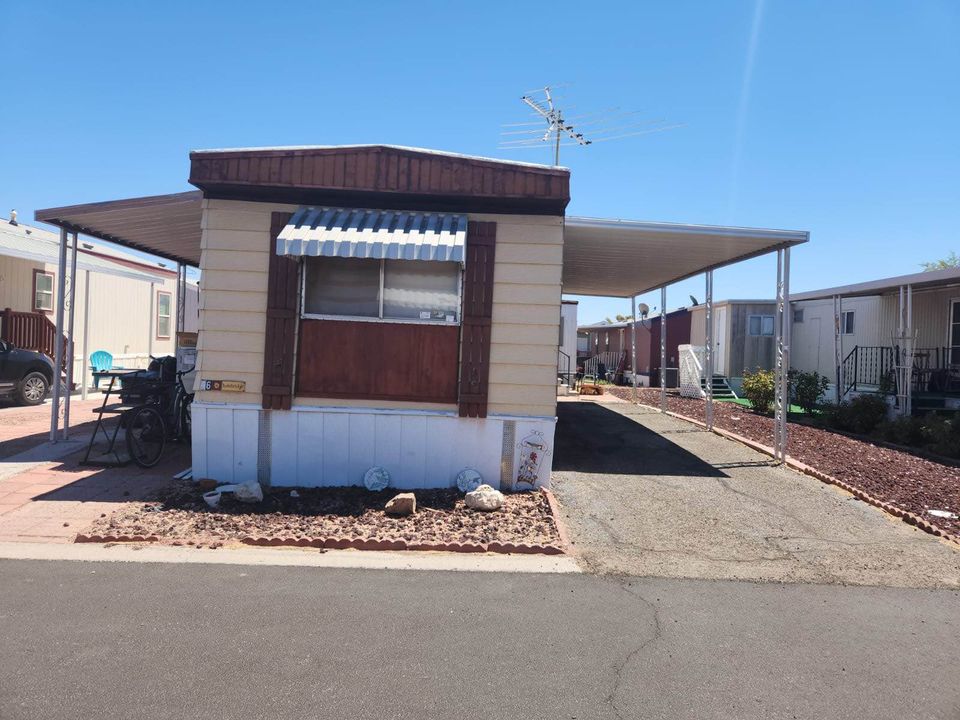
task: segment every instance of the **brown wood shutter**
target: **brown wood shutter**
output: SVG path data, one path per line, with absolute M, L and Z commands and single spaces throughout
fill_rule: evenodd
M 496 223 L 469 221 L 467 230 L 462 314 L 459 402 L 459 416 L 485 418 L 487 414 L 492 308 L 496 235 Z
M 264 373 L 262 391 L 262 407 L 266 409 L 289 410 L 291 406 L 297 317 L 299 266 L 298 260 L 285 256 L 278 256 L 276 252 L 276 239 L 291 217 L 291 213 L 273 212 L 271 218 L 267 310 L 264 353 Z

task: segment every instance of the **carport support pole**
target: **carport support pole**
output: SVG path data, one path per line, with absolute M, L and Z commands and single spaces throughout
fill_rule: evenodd
M 660 412 L 665 413 L 667 409 L 666 394 L 666 373 L 667 369 L 666 364 L 666 334 L 667 328 L 666 305 L 667 300 L 666 293 L 666 285 L 661 288 L 660 341 L 660 371 L 659 375 L 660 389 Z
M 56 443 L 58 439 L 59 421 L 59 406 L 61 394 L 61 381 L 60 372 L 62 367 L 64 354 L 63 332 L 64 310 L 65 278 L 67 259 L 67 230 L 61 227 L 58 266 L 56 308 L 56 329 L 53 380 L 53 391 L 51 411 L 50 443 Z
M 88 393 L 87 370 L 87 365 L 89 354 L 89 318 L 90 296 L 90 271 L 86 269 L 85 274 L 83 332 L 82 354 L 81 365 L 81 394 L 82 400 L 86 400 Z
M 781 462 L 785 462 L 788 442 L 788 420 L 790 403 L 789 384 L 791 333 L 792 314 L 790 308 L 790 292 L 789 288 L 790 272 L 790 250 L 788 246 L 783 251 L 783 269 L 781 283 L 782 287 L 781 338 L 781 348 L 780 355 L 782 359 L 781 375 L 779 379 L 781 384 L 781 396 L 783 400 L 779 438 L 780 444 L 779 449 Z
M 72 389 L 74 373 L 74 340 L 76 288 L 76 277 L 78 242 L 78 233 L 74 232 L 70 260 L 69 317 L 67 325 L 67 344 L 65 353 L 67 358 L 66 383 L 66 390 L 64 400 L 63 438 L 67 440 L 70 424 L 70 406 L 72 395 Z
M 837 405 L 841 402 L 843 394 L 843 355 L 841 326 L 842 318 L 842 297 L 836 294 L 833 299 L 834 303 L 834 343 L 836 374 L 836 383 L 835 394 Z
M 631 296 L 631 320 L 630 331 L 631 353 L 631 399 L 633 403 L 637 403 L 637 373 L 636 366 L 637 362 L 636 345 L 636 295 Z
M 704 372 L 706 377 L 705 384 L 706 407 L 705 414 L 707 429 L 712 431 L 714 426 L 713 385 L 714 363 L 713 355 L 714 343 L 713 312 L 713 271 L 709 269 L 706 273 L 705 302 L 705 365 Z

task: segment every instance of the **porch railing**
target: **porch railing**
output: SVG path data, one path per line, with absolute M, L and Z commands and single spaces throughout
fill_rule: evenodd
M 56 352 L 56 325 L 45 315 L 38 312 L 29 312 L 15 311 L 10 308 L 5 308 L 0 314 L 0 339 L 8 342 L 21 349 L 42 352 L 54 360 Z M 64 337 L 65 344 L 62 371 L 66 373 L 67 358 L 72 355 Z
M 895 391 L 895 370 L 904 360 L 902 347 L 897 346 L 855 346 L 843 360 L 843 396 L 852 391 Z M 911 382 L 915 391 L 944 391 L 956 389 L 957 379 L 953 378 L 954 371 L 960 370 L 960 363 L 953 363 L 954 355 L 960 361 L 960 349 L 955 350 L 949 347 L 914 348 L 912 363 Z

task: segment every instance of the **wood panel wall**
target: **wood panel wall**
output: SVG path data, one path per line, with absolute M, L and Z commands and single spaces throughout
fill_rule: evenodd
M 453 403 L 457 401 L 458 360 L 459 356 L 459 327 L 443 325 L 304 319 L 300 325 L 296 395 L 310 397 L 392 400 L 432 403 Z

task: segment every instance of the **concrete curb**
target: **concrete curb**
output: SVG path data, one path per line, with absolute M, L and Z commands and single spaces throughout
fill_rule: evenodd
M 504 542 L 476 543 L 439 542 L 433 543 L 410 543 L 400 539 L 390 540 L 332 537 L 301 538 L 274 536 L 245 536 L 239 540 L 242 544 L 263 547 L 297 547 L 321 549 L 376 551 L 384 552 L 417 551 L 464 553 L 482 553 L 559 555 L 568 554 L 571 546 L 556 500 L 549 490 L 541 488 L 541 494 L 547 503 L 558 531 L 559 544 L 533 544 Z M 74 543 L 159 543 L 158 536 L 81 534 L 75 536 Z
M 801 473 L 842 489 L 861 500 L 930 534 L 960 545 L 960 537 L 943 530 L 923 518 L 877 498 L 859 488 L 820 471 L 787 455 L 785 465 Z M 712 432 L 720 436 L 740 443 L 760 453 L 774 457 L 774 449 L 733 432 L 714 426 Z M 706 429 L 706 424 L 702 421 L 671 411 L 666 411 L 665 414 Z M 661 411 L 658 407 L 637 402 L 638 406 Z
M 527 555 L 402 552 L 360 552 L 352 550 L 321 550 L 285 547 L 270 548 L 226 547 L 217 549 L 167 546 L 151 543 L 142 544 L 124 543 L 119 544 L 0 542 L 0 559 L 25 560 L 186 564 L 203 564 L 397 570 L 531 573 L 582 573 L 572 556 Z

